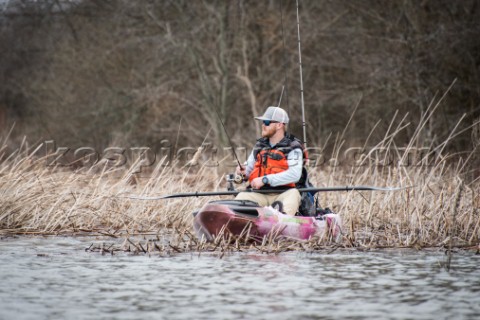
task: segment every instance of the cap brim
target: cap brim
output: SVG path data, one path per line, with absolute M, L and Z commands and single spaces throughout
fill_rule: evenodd
M 269 120 L 271 119 L 264 117 L 253 117 L 257 120 L 262 120 L 260 121 Z

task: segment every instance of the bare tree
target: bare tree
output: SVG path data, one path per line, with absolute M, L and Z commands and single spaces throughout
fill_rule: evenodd
M 114 143 L 143 144 L 161 148 L 161 140 L 168 139 L 178 145 L 200 145 L 206 138 L 226 147 L 228 140 L 219 120 L 220 116 L 234 142 L 239 145 L 251 144 L 260 132 L 252 117 L 262 112 L 266 106 L 277 103 L 283 86 L 289 89 L 282 105 L 291 115 L 290 131 L 301 133 L 299 83 L 295 4 L 291 1 L 254 2 L 250 1 L 165 1 L 87 0 L 71 2 L 51 0 L 46 1 L 11 1 L 11 8 L 2 13 L 0 37 L 5 49 L 0 52 L 0 102 L 7 117 L 5 127 L 18 122 L 12 139 L 25 134 L 40 139 L 54 139 L 71 146 L 85 144 L 103 148 Z M 451 150 L 458 151 L 471 148 L 469 125 L 480 115 L 480 90 L 479 85 L 480 45 L 476 38 L 480 31 L 480 11 L 477 1 L 417 1 L 387 2 L 379 0 L 339 1 L 301 1 L 300 12 L 305 98 L 309 140 L 318 144 L 326 141 L 329 135 L 346 131 L 344 137 L 351 145 L 363 141 L 368 135 L 372 143 L 382 139 L 392 120 L 399 121 L 407 114 L 405 121 L 413 123 L 397 136 L 397 144 L 404 144 L 413 136 L 416 122 L 427 112 L 429 104 L 443 94 L 456 81 L 446 97 L 421 133 L 420 142 L 428 145 L 440 143 L 464 113 L 467 120 L 458 127 L 467 131 L 457 137 Z M 211 128 L 214 136 L 205 137 Z

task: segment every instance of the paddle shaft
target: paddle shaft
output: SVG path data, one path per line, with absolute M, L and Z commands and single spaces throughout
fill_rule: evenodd
M 181 193 L 155 197 L 145 197 L 129 196 L 127 197 L 132 199 L 147 200 L 156 200 L 177 198 L 194 197 L 212 196 L 227 195 L 236 195 L 242 192 L 270 193 L 278 193 L 288 190 L 262 189 L 257 190 L 253 189 L 248 189 L 244 190 L 225 191 L 211 192 L 203 192 Z M 308 188 L 298 188 L 297 190 L 300 192 L 309 192 L 313 193 L 322 192 L 349 191 L 394 191 L 404 189 L 402 188 L 387 188 L 368 186 L 340 186 L 338 187 L 328 187 L 318 188 L 314 187 Z

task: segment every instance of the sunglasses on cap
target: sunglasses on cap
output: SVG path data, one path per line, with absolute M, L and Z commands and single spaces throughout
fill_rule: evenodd
M 268 120 L 264 120 L 262 121 L 265 126 L 268 126 L 272 123 L 280 123 L 277 121 Z

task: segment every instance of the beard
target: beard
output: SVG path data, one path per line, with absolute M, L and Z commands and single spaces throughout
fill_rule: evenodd
M 268 127 L 266 128 L 262 128 L 262 137 L 265 138 L 270 138 L 275 134 L 275 130 L 274 129 L 270 130 L 272 129 Z

